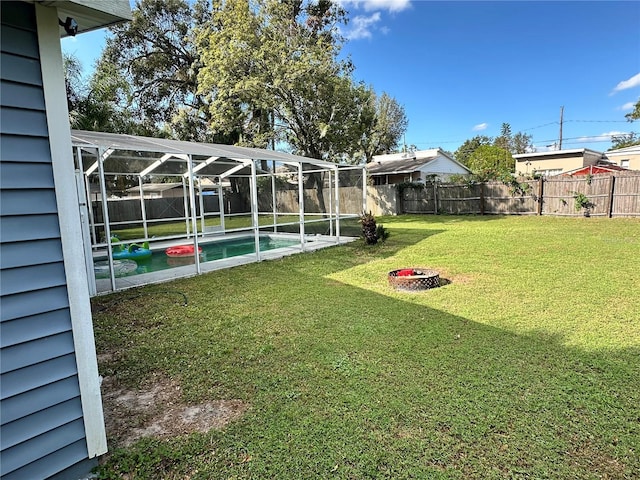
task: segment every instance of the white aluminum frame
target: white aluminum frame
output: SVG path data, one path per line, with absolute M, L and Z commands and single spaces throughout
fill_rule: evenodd
M 275 177 L 284 173 L 276 173 L 276 165 L 289 166 L 289 172 L 283 175 L 296 175 L 298 186 L 298 218 L 300 247 L 301 251 L 307 250 L 307 243 L 305 223 L 329 221 L 329 234 L 338 245 L 341 241 L 340 219 L 344 217 L 341 213 L 339 176 L 342 170 L 358 170 L 362 172 L 364 187 L 366 183 L 366 172 L 364 166 L 348 166 L 275 152 L 252 149 L 240 149 L 243 153 L 250 152 L 254 158 L 238 156 L 238 148 L 230 146 L 212 146 L 222 151 L 229 149 L 229 156 L 202 155 L 202 148 L 197 155 L 204 158 L 194 160 L 195 153 L 188 153 L 188 146 L 184 153 L 162 151 L 163 141 L 140 137 L 122 136 L 122 143 L 118 143 L 118 136 L 108 134 L 111 141 L 116 137 L 115 143 L 88 143 L 87 138 L 107 135 L 94 132 L 72 132 L 72 136 L 76 141 L 76 151 L 93 152 L 97 160 L 85 170 L 85 183 L 89 185 L 88 176 L 99 175 L 105 241 L 101 244 L 96 241 L 96 225 L 91 215 L 91 223 L 95 248 L 105 248 L 110 268 L 110 286 L 112 291 L 118 290 L 118 280 L 115 275 L 112 247 L 125 242 L 113 242 L 109 214 L 105 174 L 137 175 L 140 198 L 144 241 L 150 241 L 148 224 L 155 221 L 147 219 L 142 176 L 156 175 L 155 170 L 163 164 L 172 159 L 185 163 L 185 171 L 174 175 L 182 177 L 186 236 L 197 252 L 199 244 L 206 235 L 204 205 L 200 178 L 218 178 L 218 190 L 220 225 L 224 234 L 251 230 L 255 239 L 256 261 L 261 261 L 263 257 L 260 251 L 260 228 L 268 228 L 276 232 L 278 228 L 278 219 Z M 250 187 L 251 227 L 226 230 L 224 218 L 235 214 L 225 214 L 222 180 L 233 176 L 248 178 Z M 326 172 L 329 186 L 328 212 L 319 219 L 305 219 L 304 174 Z M 105 161 L 112 155 L 125 160 L 128 155 L 120 156 L 115 152 L 124 151 L 135 151 L 135 140 L 153 145 L 138 151 L 160 155 L 156 158 L 146 157 L 151 163 L 138 173 L 132 172 L 119 173 L 114 171 L 105 171 Z M 273 171 L 259 175 L 271 176 L 273 224 L 260 226 L 260 212 L 258 206 L 257 162 L 263 160 L 263 155 L 270 157 Z M 227 167 L 222 173 L 197 175 L 213 163 Z M 188 144 L 180 141 L 178 147 L 194 145 L 194 152 L 203 146 L 206 151 L 208 144 Z M 200 258 L 195 255 L 195 274 L 202 273 Z M 159 240 L 185 238 L 173 235 L 164 237 Z M 366 205 L 366 187 L 363 191 L 363 205 Z M 240 170 L 248 168 L 251 172 L 240 174 Z M 303 164 L 312 165 L 311 169 L 305 170 Z M 196 197 L 196 188 L 200 194 L 199 203 Z M 134 142 L 127 145 L 126 140 L 132 138 Z M 200 215 L 197 214 L 197 205 L 200 205 Z M 202 226 L 198 230 L 199 219 Z M 82 158 L 79 162 L 82 168 Z

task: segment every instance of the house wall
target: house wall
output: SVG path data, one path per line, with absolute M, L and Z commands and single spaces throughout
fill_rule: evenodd
M 430 162 L 420 169 L 420 180 L 424 182 L 429 176 L 436 175 L 440 181 L 446 181 L 454 174 L 467 174 L 470 172 L 458 164 L 438 155 L 434 161 Z
M 625 167 L 631 170 L 640 170 L 640 151 L 636 152 L 628 153 L 618 153 L 614 152 L 607 152 L 605 155 L 607 160 L 619 166 L 623 166 L 622 161 L 627 160 L 629 164 Z
M 531 174 L 535 172 L 541 172 L 558 171 L 555 173 L 565 172 L 587 166 L 594 165 L 601 159 L 601 155 L 588 152 L 578 152 L 574 153 L 566 154 L 559 153 L 548 156 L 538 157 L 534 156 L 521 158 L 516 159 L 516 164 L 515 171 L 523 174 Z M 526 164 L 530 161 L 530 165 Z
M 1 2 L 0 80 L 1 84 L 0 108 L 0 288 L 0 473 L 2 479 L 78 478 L 88 473 L 95 461 L 89 459 L 107 451 L 87 287 L 83 258 L 69 258 L 68 252 L 75 249 L 80 226 L 63 81 L 56 9 L 20 2 Z M 67 157 L 68 164 L 61 165 L 61 156 Z M 68 145 L 59 141 L 66 136 Z M 56 75 L 50 76 L 53 65 Z

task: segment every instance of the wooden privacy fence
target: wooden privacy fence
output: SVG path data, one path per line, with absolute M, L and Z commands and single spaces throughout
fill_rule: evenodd
M 318 189 L 304 189 L 304 210 L 308 213 L 321 213 L 335 210 L 335 190 L 325 189 L 319 194 Z M 340 187 L 338 192 L 339 196 L 339 209 L 342 214 L 360 214 L 363 210 L 363 198 L 362 187 L 349 186 L 351 187 Z M 298 190 L 280 190 L 276 192 L 276 211 L 280 213 L 298 213 L 299 209 Z M 258 193 L 258 203 L 260 212 L 270 212 L 272 208 L 273 197 L 270 191 Z
M 145 212 L 147 220 L 180 218 L 185 216 L 185 203 L 183 197 L 171 197 L 167 198 L 158 198 L 144 199 L 145 205 Z M 127 199 L 111 200 L 107 201 L 109 218 L 111 223 L 122 222 L 135 222 L 142 221 L 143 217 L 141 203 L 139 198 Z M 219 202 L 217 196 L 203 196 L 204 211 L 208 213 L 219 212 Z M 95 223 L 103 223 L 102 201 L 92 201 L 93 214 Z M 196 201 L 197 214 L 200 215 L 200 203 Z
M 544 180 L 543 195 L 543 214 L 558 215 L 581 215 L 585 212 L 576 212 L 575 203 L 575 195 L 580 193 L 586 196 L 590 205 L 585 209 L 590 215 L 611 217 L 620 216 L 640 216 L 640 175 L 615 175 L 599 175 L 575 177 L 551 177 Z
M 185 217 L 185 197 L 176 197 L 144 199 L 146 220 L 173 219 Z M 110 223 L 134 223 L 141 222 L 143 217 L 140 197 L 129 199 L 107 200 Z M 335 190 L 324 189 L 319 196 L 317 189 L 304 189 L 304 205 L 306 213 L 317 213 L 328 212 L 335 203 Z M 362 214 L 363 206 L 362 187 L 352 187 L 339 187 L 340 213 L 345 214 Z M 298 189 L 277 191 L 276 196 L 277 213 L 299 213 Z M 224 212 L 234 214 L 251 212 L 250 200 L 247 195 L 232 193 L 224 193 Z M 259 212 L 271 212 L 273 205 L 271 191 L 259 192 L 258 198 Z M 205 195 L 202 199 L 205 214 L 219 213 L 219 200 L 217 196 Z M 92 202 L 94 220 L 97 224 L 103 222 L 102 202 L 97 200 Z M 196 215 L 200 215 L 200 199 L 196 198 Z
M 499 182 L 490 182 L 471 184 L 456 184 L 428 183 L 423 188 L 405 187 L 399 196 L 398 213 L 486 214 L 519 214 L 573 216 L 604 216 L 608 217 L 621 216 L 640 216 L 640 174 L 622 173 L 613 175 L 609 174 L 577 177 L 557 176 L 524 181 L 520 182 L 518 191 L 514 191 L 514 186 Z M 585 208 L 576 209 L 576 198 L 584 200 Z

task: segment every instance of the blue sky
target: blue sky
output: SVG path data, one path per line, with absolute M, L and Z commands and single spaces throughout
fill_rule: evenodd
M 453 152 L 466 140 L 478 135 L 498 136 L 503 122 L 510 123 L 512 131 L 530 134 L 538 151 L 548 150 L 559 139 L 560 107 L 564 107 L 563 148 L 587 148 L 603 151 L 611 146 L 609 135 L 640 131 L 640 120 L 629 124 L 624 116 L 640 98 L 640 1 L 592 1 L 543 2 L 509 1 L 485 2 L 481 1 L 340 0 L 349 13 L 350 23 L 341 31 L 348 40 L 342 50 L 355 64 L 355 78 L 370 85 L 379 93 L 386 92 L 404 106 L 409 122 L 405 142 L 421 149 L 440 147 Z M 63 51 L 75 53 L 88 70 L 104 45 L 104 30 L 80 35 L 74 39 L 62 39 Z

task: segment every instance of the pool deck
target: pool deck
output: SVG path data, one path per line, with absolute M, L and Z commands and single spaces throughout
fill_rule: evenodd
M 154 272 L 145 273 L 115 278 L 116 291 L 145 285 L 165 282 L 198 275 L 195 263 Z M 358 238 L 341 236 L 340 238 L 330 236 L 316 235 L 307 237 L 303 249 L 300 244 L 294 246 L 274 249 L 260 252 L 260 261 L 277 259 L 296 254 L 309 252 L 354 241 Z M 200 273 L 202 274 L 246 264 L 258 262 L 256 253 L 251 253 L 212 261 L 200 262 Z M 180 239 L 169 241 L 151 242 L 150 249 L 155 250 L 163 250 L 169 247 L 193 242 L 193 240 Z M 113 292 L 110 278 L 105 279 L 96 279 L 96 289 L 98 295 Z M 283 238 L 300 239 L 298 234 L 268 234 L 272 236 Z M 219 236 L 217 240 L 227 240 L 234 235 Z M 206 237 L 199 243 L 205 243 L 211 241 L 211 237 Z

